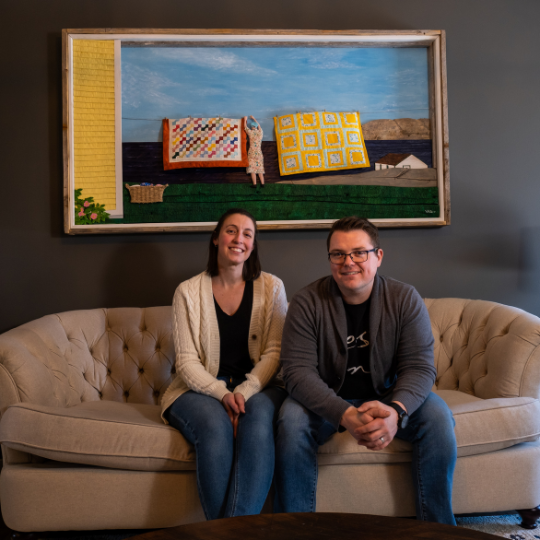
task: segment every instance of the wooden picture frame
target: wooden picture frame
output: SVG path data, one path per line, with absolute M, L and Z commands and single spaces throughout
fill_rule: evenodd
M 129 202 L 129 187 L 135 183 L 126 182 L 127 168 L 136 169 L 137 158 L 131 158 L 127 167 L 126 148 L 131 144 L 122 139 L 122 123 L 129 121 L 122 117 L 122 68 L 120 60 L 123 47 L 133 49 L 155 48 L 161 50 L 186 49 L 195 55 L 201 48 L 244 49 L 251 54 L 272 49 L 296 50 L 303 54 L 312 49 L 327 49 L 329 55 L 338 50 L 380 49 L 387 50 L 424 49 L 427 57 L 426 114 L 430 117 L 422 120 L 429 131 L 429 138 L 423 133 L 422 148 L 430 147 L 431 166 L 422 165 L 430 179 L 429 205 L 410 204 L 414 211 L 429 213 L 424 217 L 399 217 L 389 218 L 364 215 L 380 227 L 438 227 L 450 224 L 449 156 L 445 40 L 444 30 L 366 31 L 274 30 L 156 29 L 65 29 L 63 33 L 63 140 L 64 162 L 64 229 L 67 234 L 88 234 L 201 231 L 212 230 L 224 206 L 245 206 L 240 196 L 224 197 L 215 203 L 214 215 L 210 210 L 200 213 L 207 219 L 184 221 L 182 211 L 175 212 L 175 197 L 169 187 L 165 188 L 166 205 L 152 204 L 146 206 Z M 260 219 L 258 214 L 264 214 L 272 197 L 274 207 L 286 207 L 272 190 L 284 189 L 268 183 L 264 190 L 257 188 L 250 207 L 257 219 L 259 229 L 327 229 L 338 218 L 355 212 L 351 202 L 345 214 L 313 219 Z M 415 194 L 427 189 L 421 181 L 413 180 L 421 172 L 397 172 L 397 158 L 387 157 L 411 155 L 404 153 L 389 153 L 371 168 L 393 168 L 385 173 L 392 178 L 411 179 Z M 310 209 L 310 189 L 322 187 L 309 184 L 310 178 L 297 183 L 292 176 L 288 176 L 289 193 L 308 193 L 306 202 L 289 204 L 290 208 Z M 241 189 L 243 194 L 250 181 L 248 175 L 242 187 L 234 180 L 217 182 L 230 195 Z M 343 198 L 356 193 L 364 184 L 350 176 L 347 190 L 339 183 Z M 91 205 L 104 201 L 108 201 L 109 222 L 99 222 L 99 208 Z M 105 42 L 106 52 L 92 52 L 80 53 L 81 47 L 92 47 Z M 95 90 L 81 85 L 88 73 L 93 74 Z M 188 204 L 195 208 L 209 208 L 202 198 Z M 389 184 L 397 189 L 388 196 L 394 202 L 402 184 Z M 142 207 L 146 213 L 143 222 L 133 222 Z M 86 191 L 98 194 L 85 203 Z M 171 208 L 166 221 L 159 221 L 165 213 L 164 208 Z M 82 196 L 76 199 L 75 190 L 84 186 Z M 398 199 L 398 214 L 406 204 Z M 193 182 L 181 180 L 176 185 L 185 186 Z M 128 222 L 126 205 L 133 209 Z M 100 126 L 101 132 L 93 135 L 94 126 Z M 216 186 L 216 180 L 210 177 L 210 185 Z M 400 143 L 411 139 L 392 139 Z M 360 199 L 369 201 L 369 197 L 361 195 Z M 288 184 L 281 181 L 274 184 Z

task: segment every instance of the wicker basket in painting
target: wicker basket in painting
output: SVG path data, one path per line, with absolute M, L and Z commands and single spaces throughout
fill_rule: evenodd
M 130 193 L 132 203 L 150 203 L 163 202 L 163 193 L 167 186 L 169 185 L 167 184 L 159 186 L 139 186 L 141 185 L 132 186 L 125 184 Z

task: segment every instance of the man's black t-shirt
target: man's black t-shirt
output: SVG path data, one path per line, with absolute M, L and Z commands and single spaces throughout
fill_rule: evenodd
M 348 356 L 346 375 L 342 387 L 337 394 L 344 399 L 360 399 L 368 401 L 377 399 L 377 395 L 374 389 L 370 372 L 369 353 L 370 349 L 369 336 L 369 314 L 370 298 L 367 301 L 361 304 L 354 305 L 343 302 L 345 309 L 347 321 L 347 340 Z

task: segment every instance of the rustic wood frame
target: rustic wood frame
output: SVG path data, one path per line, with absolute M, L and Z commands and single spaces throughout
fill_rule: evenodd
M 215 42 L 219 36 L 226 41 L 249 43 L 254 46 L 274 40 L 300 46 L 331 46 L 337 42 L 341 45 L 349 40 L 356 44 L 360 39 L 365 47 L 427 47 L 429 55 L 429 71 L 430 115 L 433 145 L 433 163 L 438 172 L 439 202 L 441 213 L 438 218 L 382 219 L 372 221 L 378 226 L 385 228 L 414 227 L 438 227 L 450 224 L 449 144 L 448 133 L 447 87 L 446 70 L 446 43 L 444 30 L 361 31 L 357 30 L 328 31 L 322 30 L 267 30 L 203 29 L 64 29 L 62 36 L 63 105 L 64 199 L 64 229 L 67 234 L 90 234 L 158 232 L 184 232 L 212 230 L 216 223 L 172 223 L 74 225 L 73 164 L 71 122 L 71 40 L 75 37 L 82 37 L 100 39 L 113 36 L 126 41 L 153 42 L 168 44 L 174 41 L 204 41 L 204 37 Z M 334 220 L 258 222 L 259 229 L 329 229 Z

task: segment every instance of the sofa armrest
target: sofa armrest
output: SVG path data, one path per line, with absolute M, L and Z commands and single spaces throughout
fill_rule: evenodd
M 71 406 L 81 402 L 81 396 L 75 388 L 73 382 L 74 376 L 63 351 L 54 341 L 55 321 L 53 317 L 49 316 L 6 332 L 0 336 L 0 416 L 11 404 L 29 402 L 42 405 L 57 406 Z M 39 322 L 39 329 L 34 326 Z
M 434 353 L 437 372 L 436 389 L 441 390 L 459 390 L 483 399 L 503 397 L 529 397 L 540 398 L 540 318 L 519 309 L 492 302 L 477 300 L 451 299 L 426 299 L 435 341 Z
M 0 418 L 8 407 L 13 404 L 20 402 L 19 392 L 16 384 L 10 372 L 4 365 L 0 363 Z

